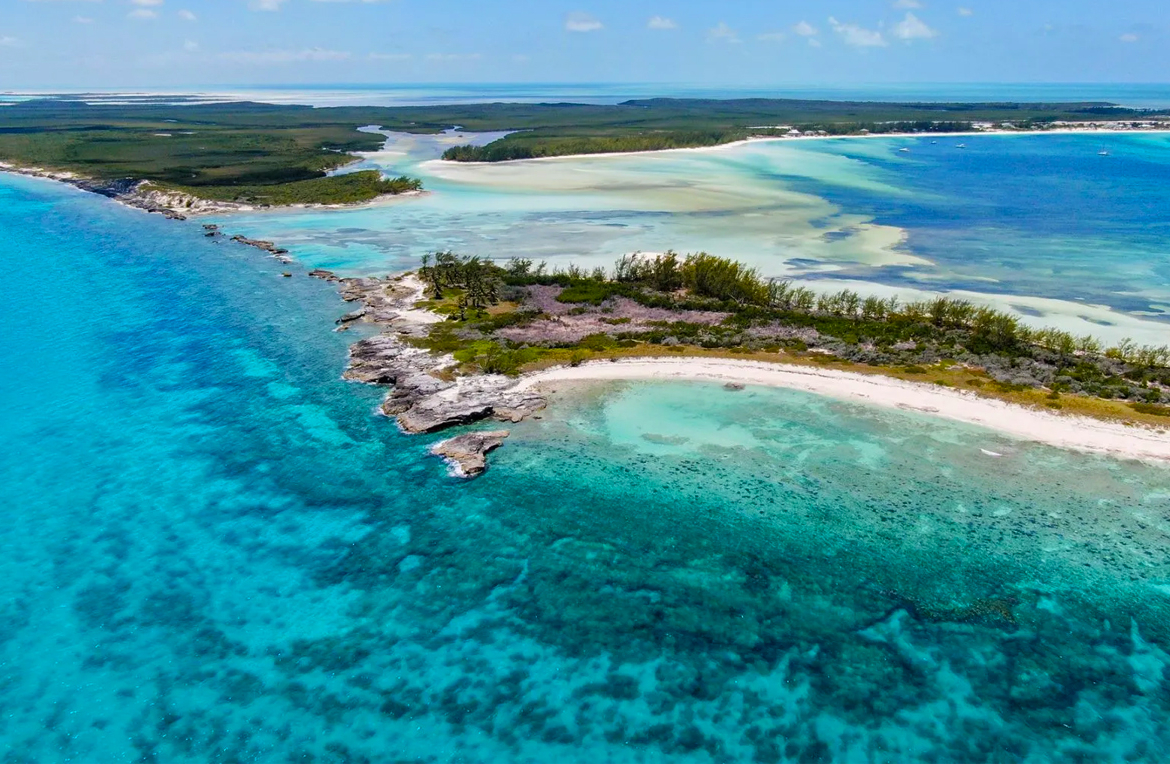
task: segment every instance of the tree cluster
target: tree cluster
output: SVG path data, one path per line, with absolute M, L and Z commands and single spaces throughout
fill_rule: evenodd
M 618 293 L 639 300 L 639 289 L 668 295 L 686 289 L 686 297 L 699 297 L 719 301 L 735 311 L 753 308 L 785 314 L 841 318 L 857 322 L 888 322 L 930 326 L 936 329 L 960 331 L 967 335 L 969 345 L 981 351 L 1017 353 L 1029 347 L 1044 348 L 1067 360 L 1076 357 L 1116 359 L 1140 370 L 1170 367 L 1170 346 L 1140 346 L 1128 339 L 1109 349 L 1092 335 L 1078 336 L 1053 328 L 1036 329 L 1023 324 L 1017 316 L 968 301 L 941 296 L 928 300 L 902 303 L 897 297 L 865 296 L 848 289 L 823 294 L 787 280 L 765 279 L 756 270 L 734 260 L 701 253 L 681 257 L 672 251 L 653 256 L 638 254 L 625 255 L 616 262 L 611 274 L 600 268 L 588 273 L 575 266 L 550 272 L 544 263 L 534 266 L 531 260 L 512 260 L 503 272 L 517 281 L 558 283 L 567 288 L 568 301 L 598 303 Z
M 492 263 L 477 256 L 459 256 L 450 251 L 423 255 L 419 276 L 428 286 L 432 299 L 443 300 L 447 290 L 459 290 L 457 306 L 461 320 L 465 320 L 467 309 L 481 310 L 499 302 L 500 282 L 498 276 L 499 269 Z

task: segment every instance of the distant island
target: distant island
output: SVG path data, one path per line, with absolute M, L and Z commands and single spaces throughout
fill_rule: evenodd
M 583 106 L 563 103 L 532 106 L 493 105 L 482 114 L 461 115 L 457 122 L 469 129 L 516 131 L 485 146 L 462 145 L 445 151 L 443 159 L 465 162 L 494 162 L 573 155 L 635 152 L 715 146 L 749 139 L 818 136 L 903 135 L 981 132 L 1023 132 L 1090 129 L 1147 130 L 1170 129 L 1170 111 L 1131 109 L 1108 103 L 894 103 L 778 99 L 711 100 L 664 98 L 628 101 L 614 106 Z
M 421 189 L 421 181 L 408 177 L 386 178 L 376 171 L 331 174 L 358 159 L 354 152 L 377 150 L 385 136 L 357 128 L 375 126 L 392 131 L 433 134 L 454 129 L 511 133 L 485 146 L 459 146 L 446 151 L 446 160 L 492 162 L 559 156 L 713 146 L 755 137 L 958 133 L 970 131 L 1034 131 L 1060 129 L 1170 129 L 1170 112 L 1125 108 L 1109 103 L 894 103 L 764 99 L 712 100 L 686 99 L 634 100 L 615 105 L 547 104 L 483 104 L 417 107 L 314 107 L 243 102 L 211 103 L 191 97 L 143 99 L 127 104 L 86 101 L 84 96 L 57 96 L 19 102 L 0 108 L 0 168 L 53 177 L 149 209 L 175 215 L 248 207 L 354 204 Z

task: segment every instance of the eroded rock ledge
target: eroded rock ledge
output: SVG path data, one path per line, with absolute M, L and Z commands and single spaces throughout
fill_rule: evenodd
M 505 430 L 467 433 L 435 444 L 431 449 L 431 453 L 447 460 L 456 476 L 466 478 L 476 477 L 484 473 L 487 467 L 486 454 L 502 445 L 510 433 Z
M 395 418 L 403 431 L 414 434 L 434 432 L 487 419 L 516 423 L 545 407 L 547 401 L 536 392 L 516 390 L 515 380 L 502 375 L 457 376 L 459 364 L 451 354 L 437 354 L 411 344 L 411 338 L 426 337 L 431 324 L 443 320 L 438 315 L 414 307 L 424 296 L 424 285 L 412 276 L 389 278 L 340 278 L 331 272 L 318 269 L 308 275 L 338 284 L 343 299 L 358 306 L 338 320 L 340 331 L 357 324 L 372 324 L 382 331 L 352 344 L 344 379 L 368 384 L 391 386 L 380 407 L 383 414 Z M 460 441 L 461 437 L 446 442 L 457 451 L 475 444 L 475 437 Z M 480 456 L 497 447 L 498 443 L 480 451 Z M 479 474 L 472 468 L 467 475 Z
M 176 191 L 161 188 L 149 181 L 130 178 L 111 180 L 99 180 L 83 176 L 76 173 L 39 167 L 24 167 L 0 161 L 0 171 L 12 172 L 32 177 L 44 178 L 66 183 L 84 191 L 101 195 L 125 205 L 161 215 L 171 219 L 184 220 L 190 215 L 225 213 L 251 209 L 248 205 L 204 199 Z

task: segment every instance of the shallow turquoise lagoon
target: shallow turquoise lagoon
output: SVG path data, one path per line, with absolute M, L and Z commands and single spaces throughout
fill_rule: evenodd
M 172 223 L 50 184 L 6 177 L 0 183 L 3 334 L 0 345 L 0 761 L 52 762 L 1161 762 L 1170 756 L 1170 560 L 1170 471 L 1011 442 L 987 431 L 785 391 L 676 383 L 566 388 L 544 418 L 518 425 L 483 479 L 461 484 L 425 452 L 430 439 L 405 437 L 373 413 L 379 392 L 339 381 L 348 336 L 329 331 L 343 308 L 327 284 L 284 269 L 254 249 L 205 239 L 196 223 Z
M 1015 311 L 1029 321 L 1118 341 L 1127 336 L 1152 345 L 1165 343 L 1170 300 L 1170 134 L 1050 135 L 846 139 L 766 142 L 710 150 L 573 158 L 483 166 L 435 162 L 444 147 L 478 138 L 464 135 L 429 137 L 392 135 L 385 151 L 370 155 L 360 167 L 421 176 L 432 194 L 351 211 L 266 212 L 225 218 L 232 229 L 294 245 L 305 262 L 350 273 L 378 273 L 414 267 L 421 252 L 449 248 L 493 258 L 526 257 L 559 265 L 609 266 L 627 252 L 704 251 L 749 262 L 765 275 L 797 277 L 825 290 L 839 290 L 844 282 L 864 293 L 899 294 L 906 300 L 941 291 Z

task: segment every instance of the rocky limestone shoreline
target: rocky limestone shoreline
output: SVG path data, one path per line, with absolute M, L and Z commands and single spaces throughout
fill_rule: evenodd
M 450 465 L 455 476 L 466 478 L 473 478 L 485 473 L 487 466 L 487 454 L 502 445 L 510 433 L 505 430 L 467 433 L 435 444 L 430 450 L 433 455 L 443 457 Z
M 456 376 L 459 363 L 449 354 L 437 355 L 409 343 L 411 337 L 426 337 L 429 325 L 442 320 L 441 316 L 414 307 L 425 295 L 425 286 L 412 275 L 382 278 L 344 278 L 318 268 L 307 275 L 337 284 L 343 299 L 358 306 L 338 319 L 338 331 L 345 331 L 355 324 L 373 325 L 381 331 L 352 345 L 344 379 L 391 388 L 379 408 L 384 415 L 395 418 L 402 431 L 412 434 L 429 433 L 489 419 L 515 423 L 544 408 L 547 400 L 536 392 L 515 390 L 516 381 L 502 375 Z M 120 203 L 181 221 L 192 215 L 237 212 L 255 208 L 227 202 L 216 202 L 157 188 L 147 180 L 98 181 L 67 172 L 31 167 L 19 167 L 0 161 L 0 170 L 67 183 L 81 190 L 101 195 Z M 508 431 L 483 434 L 472 433 L 437 444 L 434 452 L 452 460 L 458 474 L 471 478 L 486 470 L 485 455 L 501 444 Z M 229 240 L 261 250 L 285 265 L 293 261 L 288 251 L 272 242 L 235 235 Z M 205 224 L 204 235 L 212 239 L 226 236 L 217 224 Z
M 54 170 L 38 167 L 24 167 L 0 162 L 0 170 L 27 176 L 47 179 L 69 184 L 81 190 L 100 195 L 127 206 L 162 215 L 170 219 L 185 220 L 188 216 L 229 213 L 255 209 L 250 206 L 235 203 L 209 200 L 175 191 L 160 188 L 149 181 L 130 178 L 106 181 L 89 178 L 71 172 Z
M 185 220 L 190 217 L 227 214 L 269 209 L 269 205 L 256 205 L 225 201 L 211 200 L 158 186 L 151 181 L 129 178 L 106 181 L 89 178 L 70 172 L 37 167 L 26 167 L 0 161 L 0 171 L 57 181 L 71 185 L 81 190 L 100 195 L 124 205 L 177 220 Z M 290 205 L 280 208 L 303 209 L 341 209 L 366 206 L 382 200 L 422 196 L 426 191 L 413 191 L 399 194 L 385 194 L 364 202 L 331 204 L 305 203 Z
M 341 278 L 329 271 L 317 269 L 308 275 L 338 284 L 343 299 L 358 306 L 337 320 L 341 332 L 356 324 L 376 325 L 381 332 L 352 344 L 344 379 L 357 382 L 390 387 L 379 408 L 383 415 L 395 418 L 402 431 L 412 434 L 429 433 L 486 420 L 516 423 L 544 408 L 547 400 L 537 392 L 517 389 L 517 380 L 501 375 L 456 376 L 459 363 L 451 354 L 436 355 L 409 342 L 412 337 L 425 337 L 431 325 L 443 318 L 414 306 L 424 298 L 425 286 L 412 275 L 389 278 Z M 468 457 L 472 468 L 463 470 L 470 477 L 483 471 L 474 467 L 477 459 L 500 444 L 495 444 Z M 476 438 L 446 440 L 453 452 L 475 444 Z M 502 439 L 508 432 L 491 434 Z

